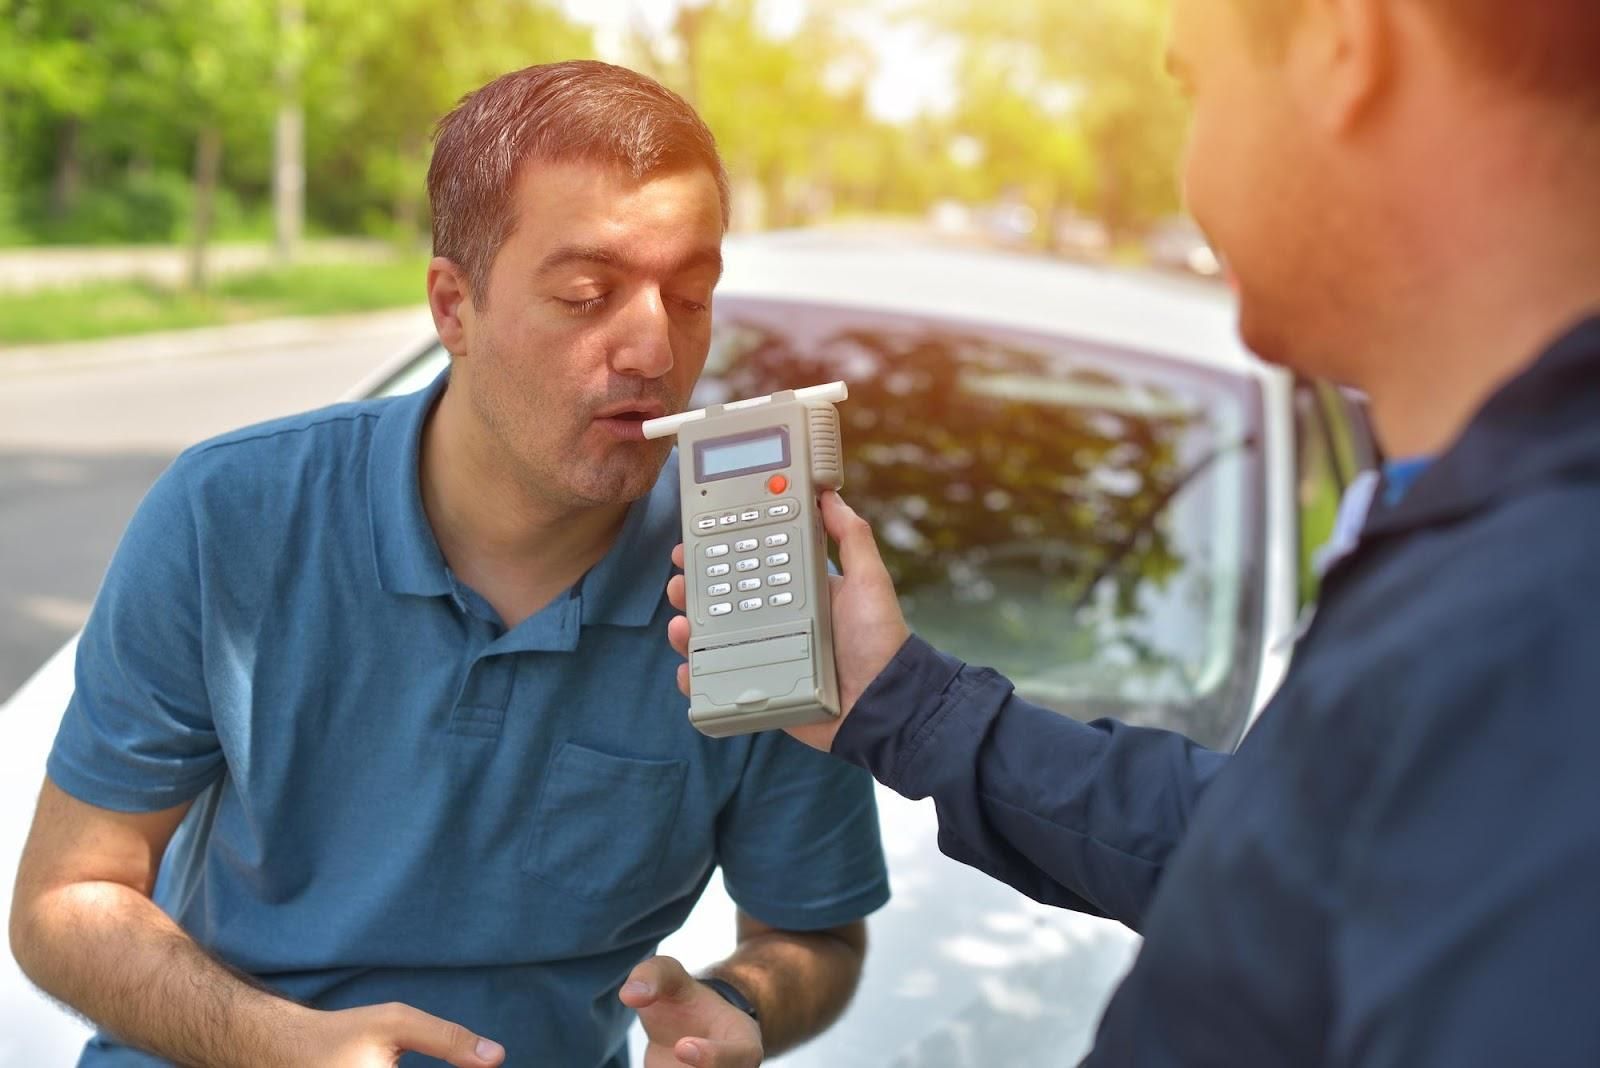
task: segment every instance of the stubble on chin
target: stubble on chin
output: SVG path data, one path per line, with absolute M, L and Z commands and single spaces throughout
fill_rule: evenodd
M 637 443 L 622 443 L 609 447 L 599 460 L 586 462 L 575 455 L 563 469 L 563 479 L 576 502 L 591 506 L 600 506 L 630 503 L 647 495 L 657 482 L 671 449 L 671 443 L 666 441 L 648 441 Z

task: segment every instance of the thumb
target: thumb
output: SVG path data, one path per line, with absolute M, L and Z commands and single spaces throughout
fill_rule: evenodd
M 630 1007 L 638 1009 L 659 1001 L 678 1000 L 692 990 L 695 982 L 681 963 L 672 957 L 656 956 L 642 962 L 634 968 L 621 990 L 621 999 Z
M 885 570 L 870 525 L 851 508 L 836 491 L 823 492 L 820 498 L 823 523 L 827 532 L 839 545 L 840 565 L 846 579 L 859 578 L 856 571 Z
M 393 1042 L 402 1049 L 437 1058 L 459 1068 L 495 1068 L 504 1062 L 505 1050 L 497 1043 L 480 1037 L 460 1025 L 431 1015 L 406 1005 L 395 1005 L 391 1010 L 395 1015 L 390 1025 Z

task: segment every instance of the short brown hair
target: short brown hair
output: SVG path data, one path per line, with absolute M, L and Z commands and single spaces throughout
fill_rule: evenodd
M 595 61 L 572 61 L 530 67 L 504 75 L 466 96 L 437 124 L 427 180 L 434 252 L 463 267 L 476 302 L 485 302 L 490 264 L 516 227 L 512 196 L 518 171 L 526 162 L 592 162 L 619 166 L 637 179 L 678 169 L 706 168 L 716 179 L 725 229 L 729 219 L 729 182 L 712 133 L 686 101 L 654 80 L 625 68 Z
M 1600 106 L 1600 3 L 1595 0 L 1429 0 L 1395 0 L 1423 4 L 1461 56 L 1485 74 L 1514 89 L 1556 99 L 1566 99 L 1586 107 Z M 1252 25 L 1265 41 L 1281 43 L 1299 12 L 1300 0 L 1240 0 Z

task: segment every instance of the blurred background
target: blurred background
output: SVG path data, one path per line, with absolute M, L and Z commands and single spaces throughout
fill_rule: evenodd
M 738 188 L 736 231 L 835 223 L 929 226 L 953 235 L 1075 257 L 1141 259 L 1208 268 L 1187 244 L 1173 178 L 1183 115 L 1159 68 L 1165 5 L 1156 0 L 1023 0 L 463 0 L 457 3 L 345 0 L 0 0 L 0 292 L 44 291 L 91 280 L 117 281 L 67 305 L 41 297 L 0 303 L 0 344 L 224 321 L 257 314 L 348 310 L 416 300 L 428 228 L 423 182 L 434 121 L 466 92 L 510 68 L 587 55 L 646 70 L 694 102 L 716 133 Z
M 1160 0 L 504 0 L 129 0 L 0 0 L 0 700 L 81 624 L 120 530 L 148 484 L 182 446 L 233 426 L 333 399 L 416 330 L 429 237 L 424 185 L 433 123 L 464 94 L 506 70 L 557 59 L 594 56 L 647 71 L 692 100 L 716 133 L 735 185 L 735 232 L 817 227 L 1007 248 L 1033 255 L 1216 276 L 1219 264 L 1180 210 L 1176 178 L 1184 109 L 1160 67 L 1167 6 Z

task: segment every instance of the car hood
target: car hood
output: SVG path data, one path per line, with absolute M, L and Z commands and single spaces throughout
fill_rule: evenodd
M 17 866 L 45 772 L 45 761 L 72 690 L 76 638 L 49 659 L 15 694 L 0 706 L 0 738 L 4 738 L 4 749 L 0 751 L 0 916 L 9 915 Z M 53 1005 L 23 977 L 10 953 L 0 954 L 0 1065 L 27 1065 L 31 1068 L 64 1068 L 75 1063 L 90 1032 L 82 1022 Z
M 1074 1062 L 1088 1052 L 1102 1009 L 1137 952 L 1139 938 L 1121 924 L 1038 904 L 1006 886 L 938 853 L 936 813 L 931 801 L 912 802 L 880 787 L 877 796 L 894 897 L 869 920 L 869 950 L 860 988 L 842 1020 L 817 1040 L 769 1063 L 798 1068 L 954 1068 Z M 736 908 L 715 879 L 687 923 L 659 948 L 696 971 L 726 956 L 732 948 Z M 630 1038 L 633 1066 L 642 1066 L 643 1033 L 636 1023 Z

